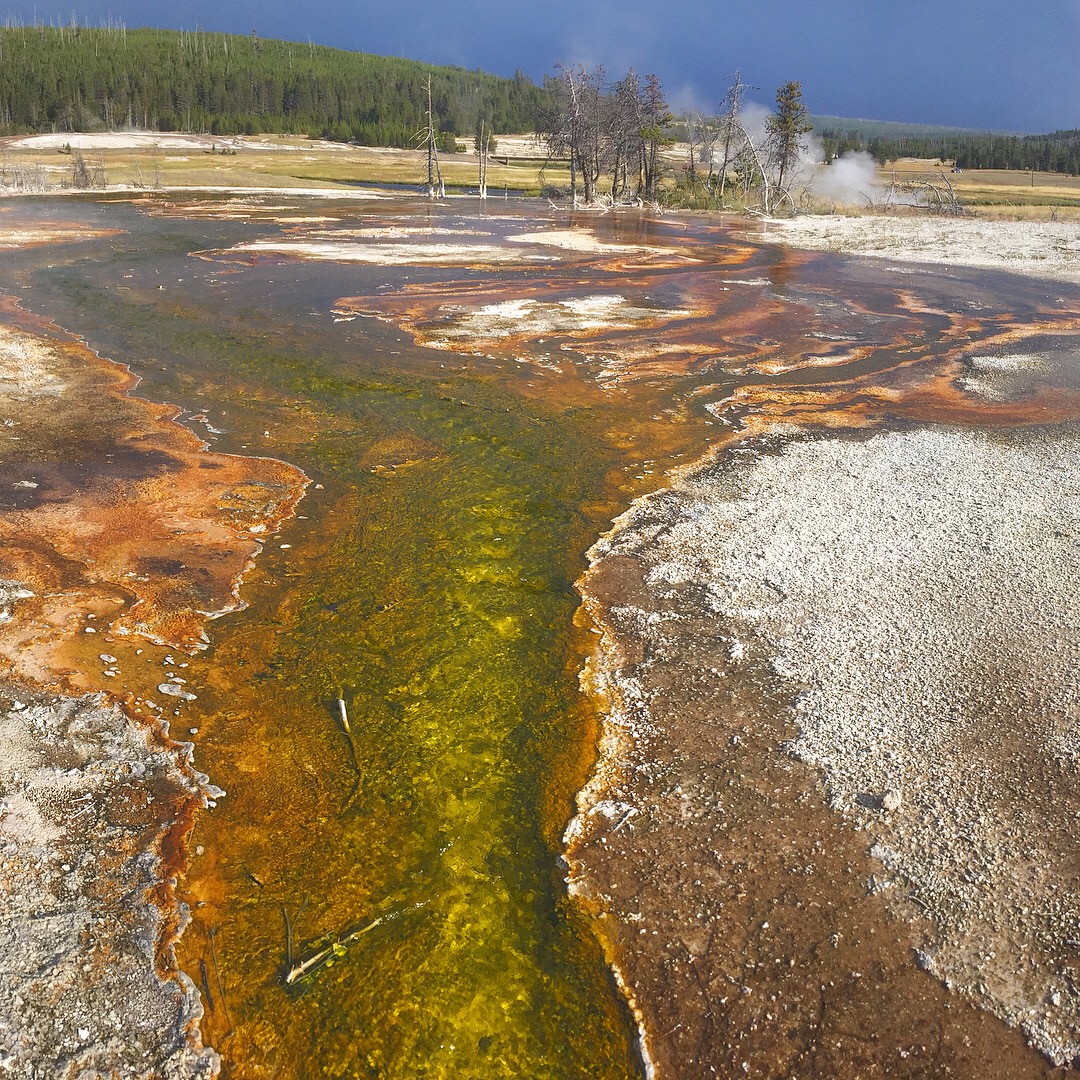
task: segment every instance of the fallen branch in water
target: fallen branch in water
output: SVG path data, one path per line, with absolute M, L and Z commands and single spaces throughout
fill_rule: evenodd
M 285 978 L 286 985 L 291 985 L 304 977 L 315 973 L 322 968 L 331 965 L 334 959 L 345 954 L 347 946 L 385 922 L 385 917 L 380 917 L 363 927 L 331 942 L 326 946 L 290 967 Z
M 217 953 L 215 940 L 219 927 L 207 930 L 220 998 L 224 1013 L 228 1026 L 227 1035 L 233 1031 L 233 1024 L 227 1003 L 221 971 Z
M 337 958 L 345 955 L 349 945 L 384 923 L 390 922 L 411 908 L 415 910 L 425 907 L 428 900 L 415 904 L 399 907 L 361 927 L 330 940 L 324 938 L 319 940 L 329 942 L 298 962 L 289 966 L 284 979 L 285 985 L 291 985 L 307 977 L 313 976 L 321 970 L 332 965 Z
M 284 921 L 286 938 L 286 966 L 291 969 L 293 962 L 293 950 L 292 927 L 287 908 L 284 904 L 281 904 L 281 910 Z
M 347 739 L 354 767 L 359 775 L 360 769 L 356 748 L 345 701 L 343 696 L 343 692 L 339 691 L 337 702 L 340 726 Z
M 210 1012 L 214 1012 L 215 1008 L 213 996 L 210 988 L 208 970 L 204 957 L 200 957 L 199 962 L 200 975 L 203 993 Z
M 353 804 L 359 792 L 362 778 L 362 771 L 360 766 L 355 743 L 342 690 L 339 690 L 337 702 L 340 726 L 348 741 L 352 763 L 356 773 L 356 779 L 344 807 L 343 812 L 348 810 Z

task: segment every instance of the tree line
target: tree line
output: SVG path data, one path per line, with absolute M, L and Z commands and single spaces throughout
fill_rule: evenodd
M 818 132 L 823 141 L 827 161 L 849 151 L 866 151 L 880 164 L 906 156 L 952 162 L 959 168 L 1029 170 L 1080 175 L 1080 130 L 1057 131 L 1051 134 L 1022 136 L 987 133 L 970 133 L 943 135 L 864 136 L 858 130 L 823 127 Z
M 513 79 L 405 60 L 249 36 L 180 31 L 72 26 L 0 28 L 0 134 L 128 128 L 232 134 L 286 133 L 387 146 L 409 147 L 427 119 L 427 81 L 430 76 L 432 108 L 443 136 L 471 135 L 482 120 L 489 130 L 529 131 L 547 94 L 519 71 Z

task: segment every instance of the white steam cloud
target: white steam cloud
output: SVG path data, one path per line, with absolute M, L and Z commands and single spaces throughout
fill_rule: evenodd
M 807 189 L 815 198 L 850 205 L 877 205 L 886 196 L 887 186 L 880 182 L 876 163 L 871 155 L 863 151 L 849 151 L 825 165 L 824 142 L 815 134 L 810 134 L 785 182 L 797 199 L 800 189 Z M 740 124 L 757 150 L 762 161 L 767 158 L 768 132 L 766 122 L 773 113 L 768 107 L 752 100 L 744 100 L 739 115 Z M 691 97 L 685 87 L 679 91 L 680 102 Z M 891 195 L 891 202 L 905 201 Z
M 830 165 L 819 168 L 816 172 L 811 187 L 816 196 L 831 199 L 839 203 L 854 204 L 876 203 L 883 190 L 877 179 L 876 163 L 871 155 L 863 151 L 847 151 Z
M 755 146 L 763 146 L 767 138 L 766 121 L 771 114 L 771 110 L 755 101 L 743 101 L 739 116 L 739 121 L 749 136 Z

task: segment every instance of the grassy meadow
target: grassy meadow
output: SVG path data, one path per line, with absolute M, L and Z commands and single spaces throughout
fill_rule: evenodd
M 77 152 L 109 189 L 346 189 L 357 184 L 414 186 L 420 191 L 426 182 L 426 157 L 422 150 L 362 147 L 295 136 L 216 137 L 207 135 L 73 136 L 56 135 L 31 138 L 0 138 L 0 186 L 10 186 L 15 175 L 38 177 L 52 190 L 71 189 Z M 1057 173 L 1002 170 L 968 170 L 954 175 L 947 164 L 932 160 L 902 159 L 878 169 L 877 178 L 880 189 L 922 179 L 948 178 L 966 210 L 985 216 L 1040 220 L 1080 218 L 1080 178 Z M 500 136 L 488 170 L 488 193 L 539 195 L 545 187 L 567 187 L 570 179 L 564 162 L 548 162 L 543 146 L 527 135 Z M 477 188 L 478 160 L 470 145 L 467 152 L 440 155 L 441 174 L 449 191 Z M 801 199 L 799 208 L 808 212 L 875 213 L 880 207 L 866 202 L 843 206 L 809 196 Z M 664 153 L 671 173 L 677 175 L 687 160 L 685 148 L 675 145 Z
M 76 153 L 81 153 L 87 167 L 103 176 L 108 188 L 230 188 L 333 189 L 359 184 L 425 185 L 427 172 L 426 155 L 420 150 L 361 147 L 294 136 L 227 137 L 197 136 L 152 136 L 120 146 L 121 137 L 92 138 L 72 136 L 52 136 L 33 139 L 0 139 L 0 169 L 9 179 L 17 173 L 47 176 L 49 187 L 71 187 Z M 543 149 L 525 137 L 512 138 L 489 160 L 488 187 L 492 195 L 507 189 L 513 193 L 539 194 L 544 184 L 568 184 L 567 170 L 556 165 L 546 168 Z M 478 181 L 477 154 L 440 154 L 441 173 L 448 188 L 474 188 Z

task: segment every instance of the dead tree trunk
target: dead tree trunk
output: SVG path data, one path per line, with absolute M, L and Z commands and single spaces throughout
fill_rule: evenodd
M 482 201 L 487 198 L 487 176 L 490 142 L 490 132 L 486 129 L 485 121 L 481 119 L 480 124 L 478 154 L 479 158 L 478 165 L 479 194 Z
M 761 179 L 762 189 L 762 208 L 767 217 L 772 211 L 772 192 L 770 186 L 766 162 L 762 160 L 761 153 L 754 143 L 746 129 L 740 124 L 736 123 L 734 127 L 739 137 L 743 141 Z M 749 190 L 749 181 L 746 189 Z
M 437 127 L 433 115 L 431 78 L 429 74 L 426 83 L 427 108 L 425 129 L 420 133 L 426 147 L 428 198 L 443 197 L 445 192 L 438 156 L 437 139 Z
M 741 80 L 741 71 L 736 70 L 733 83 L 728 90 L 723 104 L 727 105 L 727 110 L 723 117 L 724 147 L 723 157 L 719 172 L 721 206 L 723 206 L 727 172 L 732 162 L 732 143 L 739 140 L 740 133 L 746 135 L 739 120 L 743 94 L 748 87 Z

